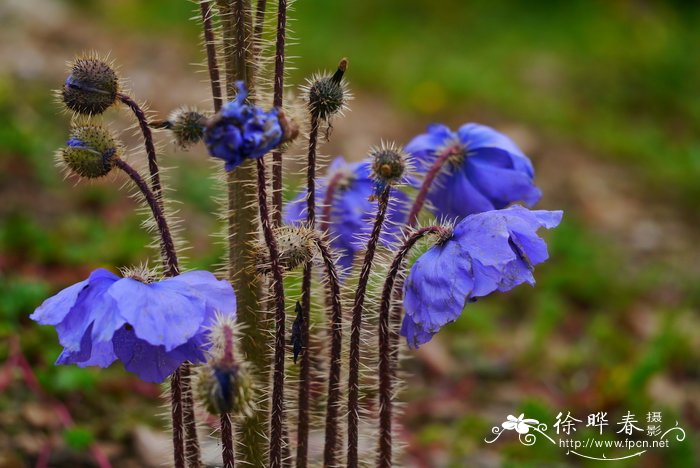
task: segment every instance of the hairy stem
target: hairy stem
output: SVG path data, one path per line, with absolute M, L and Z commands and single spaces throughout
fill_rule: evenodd
M 216 49 L 216 41 L 212 25 L 211 17 L 213 12 L 211 2 L 207 0 L 200 0 L 200 6 L 204 37 L 204 41 L 207 57 L 207 65 L 209 73 L 214 107 L 214 111 L 218 112 L 222 105 L 222 94 L 219 70 Z
M 324 466 L 332 466 L 336 465 L 338 438 L 338 415 L 340 408 L 341 391 L 340 386 L 342 339 L 342 306 L 340 294 L 340 285 L 335 266 L 328 244 L 322 238 L 323 234 L 316 236 L 315 243 L 321 254 L 325 266 L 331 304 L 331 347 L 329 373 L 324 452 Z
M 320 224 L 320 231 L 329 236 L 330 225 L 331 221 L 332 207 L 333 200 L 340 181 L 343 177 L 342 173 L 335 173 L 328 183 L 323 203 Z
M 277 243 L 271 226 L 267 200 L 266 188 L 267 184 L 264 158 L 258 158 L 257 167 L 258 202 L 260 218 L 260 222 L 269 252 L 270 264 L 272 275 L 275 304 L 275 331 L 274 364 L 269 450 L 269 468 L 278 468 L 282 467 L 282 450 L 284 415 L 285 324 L 285 305 L 283 279 L 281 267 L 279 261 L 279 253 Z
M 267 418 L 269 404 L 265 392 L 268 387 L 270 359 L 268 353 L 270 340 L 269 325 L 264 313 L 259 310 L 260 289 L 255 273 L 255 257 L 253 251 L 247 247 L 258 236 L 255 221 L 257 217 L 255 186 L 251 184 L 255 179 L 255 161 L 247 160 L 235 170 L 227 174 L 228 202 L 227 212 L 228 240 L 228 277 L 236 292 L 237 299 L 238 323 L 247 330 L 241 337 L 241 348 L 245 357 L 252 366 L 255 379 L 255 402 L 257 409 L 251 417 L 246 419 L 238 426 L 239 436 L 236 440 L 238 457 L 253 466 L 264 466 L 266 462 L 266 451 L 268 436 Z M 250 91 L 252 76 L 248 76 L 246 69 L 245 21 L 245 2 L 238 0 L 217 0 L 222 25 L 227 99 L 235 98 L 237 80 L 245 80 Z
M 297 450 L 297 467 L 306 467 L 308 454 L 308 438 L 309 426 L 310 356 L 308 352 L 309 338 L 310 307 L 312 266 L 312 262 L 305 262 L 302 285 L 302 311 L 304 319 L 302 327 L 301 337 L 303 353 L 300 367 L 298 401 Z M 316 151 L 318 138 L 319 118 L 317 113 L 311 112 L 311 127 L 309 138 L 307 169 L 307 226 L 313 230 L 315 223 L 315 185 Z
M 441 234 L 447 234 L 449 230 L 440 226 L 429 226 L 416 231 L 407 238 L 393 260 L 385 281 L 380 302 L 379 323 L 379 401 L 380 411 L 379 426 L 380 430 L 379 437 L 379 447 L 377 463 L 377 468 L 390 468 L 392 464 L 392 401 L 394 370 L 392 363 L 392 354 L 390 339 L 390 331 L 395 324 L 390 324 L 389 317 L 395 283 L 404 262 L 411 249 L 419 239 L 428 234 L 436 233 Z
M 222 447 L 222 459 L 224 468 L 234 468 L 235 464 L 235 455 L 233 441 L 233 434 L 231 416 L 227 413 L 222 413 L 220 416 L 220 427 Z
M 283 103 L 284 79 L 285 53 L 287 0 L 278 0 L 277 26 L 275 52 L 274 88 L 273 91 L 273 106 L 277 108 L 281 108 Z M 282 162 L 283 152 L 276 149 L 273 153 L 272 180 L 272 187 L 273 221 L 276 227 L 282 224 Z
M 115 159 L 115 166 L 125 172 L 133 181 L 144 197 L 151 210 L 160 234 L 162 251 L 167 276 L 176 276 L 179 272 L 178 260 L 170 231 L 160 203 L 139 173 L 127 163 L 120 159 Z M 188 364 L 183 364 L 175 372 L 171 378 L 171 412 L 173 431 L 174 461 L 176 468 L 184 468 L 185 464 L 184 439 L 184 410 L 183 393 L 189 393 L 189 384 L 183 378 L 183 369 Z
M 348 419 L 347 468 L 357 468 L 358 464 L 359 411 L 359 378 L 360 356 L 360 339 L 363 309 L 367 285 L 377 245 L 388 206 L 391 187 L 387 186 L 378 198 L 378 210 L 368 244 L 359 278 L 352 311 L 348 389 Z
M 120 92 L 117 96 L 119 100 L 130 108 L 134 114 L 139 124 L 144 140 L 144 144 L 147 155 L 149 171 L 150 175 L 151 189 L 157 200 L 161 201 L 162 191 L 156 152 L 152 134 L 147 118 L 144 112 L 136 102 L 130 97 Z
M 458 154 L 463 148 L 459 145 L 454 145 L 448 147 L 440 153 L 438 155 L 435 161 L 426 174 L 418 193 L 412 206 L 407 219 L 407 227 L 412 228 L 417 222 L 418 216 L 425 203 L 430 189 L 435 179 L 451 156 Z

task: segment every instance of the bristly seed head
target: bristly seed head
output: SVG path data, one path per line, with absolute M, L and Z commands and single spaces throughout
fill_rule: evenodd
M 156 282 L 158 279 L 158 275 L 156 271 L 150 268 L 149 268 L 147 264 L 143 264 L 138 266 L 126 267 L 121 268 L 120 270 L 122 277 L 126 278 L 130 278 L 145 284 Z
M 327 120 L 335 114 L 342 111 L 347 101 L 348 97 L 347 86 L 343 78 L 348 62 L 344 57 L 340 62 L 337 70 L 333 75 L 329 75 L 318 77 L 314 77 L 309 81 L 308 90 L 308 107 L 310 112 L 316 115 L 323 120 Z
M 79 124 L 72 128 L 66 146 L 60 150 L 60 158 L 71 172 L 86 178 L 98 178 L 107 175 L 114 166 L 114 161 L 119 157 L 120 147 L 107 129 L 101 126 L 88 124 Z
M 202 140 L 204 133 L 204 129 L 209 117 L 195 109 L 185 108 L 181 108 L 172 112 L 169 118 L 161 127 L 166 128 L 172 131 L 177 145 L 184 149 L 196 144 Z
M 79 114 L 88 115 L 100 114 L 116 103 L 119 90 L 119 82 L 116 72 L 107 62 L 94 56 L 83 58 L 78 58 L 71 65 L 70 74 L 66 80 L 61 93 L 63 103 L 71 110 Z
M 313 230 L 305 227 L 282 226 L 274 229 L 274 234 L 277 241 L 279 252 L 279 261 L 282 268 L 286 271 L 292 270 L 301 265 L 309 261 L 313 258 L 315 251 L 315 234 Z M 269 274 L 271 270 L 268 249 L 267 245 L 263 241 L 258 241 L 254 243 L 254 248 L 256 255 L 256 265 L 257 273 L 262 275 Z
M 382 146 L 371 150 L 369 155 L 372 162 L 372 170 L 376 185 L 375 196 L 378 196 L 387 186 L 399 184 L 406 171 L 408 157 L 403 150 L 403 149 L 393 144 L 382 144 Z

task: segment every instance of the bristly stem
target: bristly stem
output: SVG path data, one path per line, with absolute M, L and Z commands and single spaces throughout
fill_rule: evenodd
M 258 158 L 257 163 L 258 205 L 259 206 L 260 222 L 269 252 L 270 264 L 271 269 L 276 310 L 275 317 L 275 335 L 274 358 L 273 385 L 271 407 L 269 453 L 269 468 L 278 468 L 282 467 L 282 450 L 284 415 L 284 386 L 285 354 L 285 303 L 282 271 L 279 261 L 279 253 L 277 243 L 271 226 L 267 198 L 266 187 L 267 183 L 264 158 Z
M 255 181 L 255 161 L 248 160 L 227 174 L 227 203 L 228 278 L 236 291 L 238 322 L 247 332 L 241 336 L 241 349 L 245 357 L 252 366 L 255 379 L 255 401 L 257 409 L 252 416 L 242 421 L 238 428 L 239 437 L 235 441 L 239 458 L 254 466 L 264 466 L 267 458 L 265 453 L 268 439 L 268 400 L 264 392 L 268 386 L 270 363 L 269 353 L 270 332 L 266 314 L 259 310 L 260 287 L 255 274 L 255 256 L 253 251 L 247 247 L 257 236 L 256 220 L 257 216 L 255 185 L 250 183 Z M 243 6 L 245 2 L 238 0 L 216 0 L 221 20 L 223 36 L 223 59 L 226 75 L 226 97 L 230 100 L 235 97 L 237 80 L 244 80 L 248 86 L 248 90 L 252 91 L 252 75 L 248 75 L 246 68 L 246 50 L 245 21 L 251 15 L 246 15 Z
M 276 37 L 275 56 L 274 84 L 273 93 L 273 106 L 277 108 L 281 108 L 283 103 L 284 79 L 285 53 L 287 0 L 278 0 L 277 27 Z M 272 184 L 273 221 L 275 226 L 281 225 L 282 221 L 282 161 L 283 153 L 279 150 L 273 151 Z
M 347 468 L 357 468 L 358 464 L 359 411 L 359 378 L 360 356 L 360 339 L 364 301 L 372 264 L 381 231 L 388 207 L 391 187 L 387 186 L 378 197 L 378 209 L 371 235 L 367 247 L 359 278 L 352 311 L 348 389 L 348 421 Z
M 320 225 L 320 231 L 328 236 L 330 228 L 333 200 L 339 183 L 343 176 L 342 172 L 336 172 L 327 184 L 325 196 L 323 201 Z
M 379 436 L 379 449 L 377 461 L 377 468 L 390 468 L 392 464 L 392 401 L 394 370 L 392 359 L 393 353 L 391 348 L 390 331 L 397 325 L 389 322 L 389 317 L 395 283 L 404 262 L 411 249 L 419 239 L 428 234 L 448 235 L 450 230 L 441 226 L 427 226 L 416 231 L 406 238 L 401 248 L 396 254 L 388 272 L 384 285 L 380 302 L 379 323 L 379 409 L 380 413 L 379 424 L 380 431 Z
M 148 120 L 144 112 L 136 102 L 126 94 L 120 93 L 117 95 L 119 100 L 130 108 L 134 114 L 139 124 L 144 140 L 144 144 L 147 155 L 151 186 L 152 191 L 156 198 L 162 205 L 162 191 L 160 179 L 159 169 L 155 147 L 151 130 L 149 126 Z
M 310 368 L 310 357 L 308 352 L 311 293 L 312 262 L 305 262 L 302 283 L 302 309 L 303 319 L 301 338 L 303 352 L 300 367 L 298 401 L 297 448 L 297 467 L 303 468 L 307 465 L 308 449 L 309 414 Z M 319 127 L 320 123 L 318 113 L 312 110 L 311 115 L 307 165 L 307 215 L 306 224 L 312 230 L 315 225 L 315 183 L 316 153 Z
M 213 12 L 211 2 L 207 0 L 200 0 L 200 6 L 207 59 L 207 64 L 210 78 L 214 108 L 215 113 L 219 111 L 222 105 L 222 94 L 219 70 L 216 49 L 216 41 L 212 25 L 211 17 Z
M 235 455 L 233 443 L 233 434 L 231 416 L 227 413 L 222 413 L 220 416 L 220 427 L 222 446 L 222 459 L 224 468 L 234 468 L 235 464 Z
M 257 0 L 255 22 L 253 37 L 254 51 L 255 49 L 254 55 L 257 59 L 259 55 L 260 51 L 260 45 L 262 40 L 262 36 L 264 29 L 264 24 L 266 9 L 266 0 Z
M 162 251 L 167 276 L 176 276 L 180 272 L 175 248 L 167 221 L 164 215 L 161 204 L 139 173 L 122 159 L 115 159 L 115 165 L 129 176 L 138 188 L 144 197 L 151 210 L 160 234 Z M 183 376 L 183 373 L 190 373 L 186 363 L 177 369 L 171 378 L 171 412 L 173 431 L 174 463 L 176 468 L 185 468 L 184 431 L 184 415 L 183 411 L 187 409 L 182 397 L 189 393 L 191 398 L 187 376 Z M 199 457 L 198 451 L 195 457 L 198 463 Z M 191 459 L 195 459 L 193 454 Z
M 446 148 L 439 153 L 435 161 L 426 174 L 418 193 L 412 206 L 407 219 L 407 227 L 412 228 L 417 222 L 418 216 L 425 203 L 430 189 L 436 177 L 450 157 L 459 153 L 463 148 L 459 145 L 453 145 Z
M 326 418 L 324 454 L 324 466 L 335 466 L 337 454 L 338 436 L 338 415 L 340 408 L 341 389 L 340 385 L 342 338 L 342 306 L 340 294 L 340 284 L 335 265 L 328 244 L 323 240 L 324 232 L 315 237 L 315 243 L 320 252 L 325 266 L 331 305 L 331 345 Z

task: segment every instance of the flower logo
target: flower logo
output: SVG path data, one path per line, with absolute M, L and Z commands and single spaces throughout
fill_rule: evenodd
M 527 434 L 531 426 L 533 425 L 535 426 L 539 424 L 539 421 L 534 419 L 524 419 L 524 413 L 516 417 L 512 415 L 508 415 L 506 421 L 502 423 L 502 427 L 507 430 L 516 430 L 520 434 Z

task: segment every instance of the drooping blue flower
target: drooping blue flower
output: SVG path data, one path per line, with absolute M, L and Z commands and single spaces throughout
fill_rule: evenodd
M 522 202 L 529 206 L 533 205 L 541 198 L 541 193 L 534 183 L 534 171 L 530 161 L 511 139 L 491 128 L 480 124 L 471 123 L 461 126 L 456 132 L 452 132 L 447 126 L 439 124 L 430 125 L 427 129 L 427 133 L 418 135 L 404 148 L 413 158 L 413 162 L 419 174 L 426 174 L 444 151 L 451 151 L 449 158 L 430 187 L 428 198 L 434 215 L 453 219 L 460 219 L 470 214 L 504 208 L 513 202 Z M 415 184 L 420 187 L 420 180 Z
M 524 282 L 534 285 L 534 265 L 544 262 L 548 257 L 546 242 L 536 234 L 540 226 L 548 229 L 558 226 L 562 217 L 562 211 L 532 211 L 517 205 L 505 209 L 489 211 L 469 216 L 456 225 L 452 236 L 445 241 L 432 247 L 417 259 L 410 271 L 404 286 L 404 301 L 405 315 L 400 334 L 406 337 L 409 347 L 418 347 L 427 342 L 445 325 L 457 319 L 468 302 L 496 291 L 507 291 Z
M 206 330 L 213 323 L 216 313 L 236 317 L 236 295 L 228 282 L 217 280 L 212 273 L 204 271 L 192 271 L 154 283 L 128 277 L 122 278 L 104 269 L 96 269 L 87 279 L 65 289 L 46 301 L 29 317 L 42 324 L 55 326 L 63 350 L 55 364 L 76 364 L 81 367 L 94 366 L 107 367 L 119 358 L 127 370 L 137 374 L 145 381 L 161 382 L 185 361 L 205 362 Z
M 245 103 L 248 93 L 244 83 L 239 81 L 236 85 L 238 90 L 235 100 L 224 104 L 219 112 L 205 128 L 204 133 L 204 140 L 211 155 L 225 161 L 225 169 L 229 172 L 239 165 L 247 158 L 257 159 L 263 156 L 282 142 L 284 133 L 278 117 L 278 110 L 274 108 L 267 112 L 258 107 Z
M 340 255 L 338 264 L 343 268 L 351 267 L 355 254 L 366 244 L 372 229 L 377 209 L 377 202 L 373 199 L 376 183 L 372 176 L 371 160 L 352 163 L 346 162 L 343 157 L 337 157 L 329 166 L 327 176 L 318 180 L 316 184 L 316 224 L 323 224 L 324 206 L 330 185 L 332 191 L 329 225 L 332 246 Z M 394 189 L 380 239 L 384 246 L 391 246 L 396 240 L 406 219 L 408 198 L 403 192 Z M 302 225 L 306 222 L 307 213 L 306 206 L 306 191 L 304 190 L 285 206 L 284 219 L 285 224 Z

